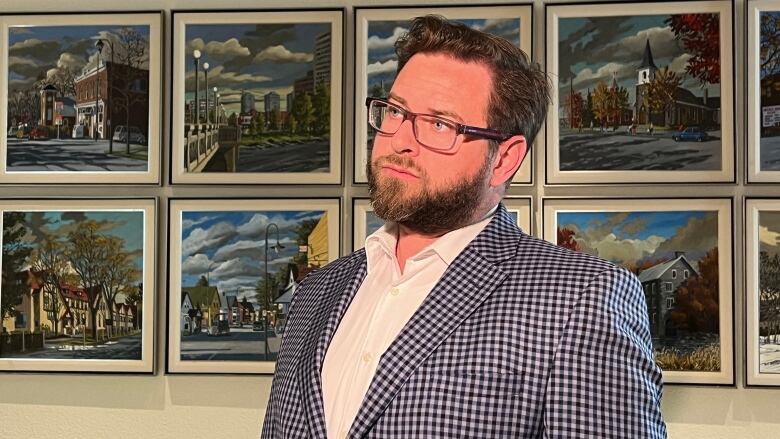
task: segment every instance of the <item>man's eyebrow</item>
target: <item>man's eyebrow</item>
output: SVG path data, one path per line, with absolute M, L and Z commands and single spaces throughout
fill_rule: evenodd
M 437 116 L 445 116 L 460 122 L 462 122 L 462 118 L 456 113 L 452 112 L 448 110 L 437 110 L 429 108 L 426 114 L 429 114 Z M 388 93 L 388 98 L 393 100 L 404 106 L 404 107 L 408 107 L 407 101 L 403 98 L 392 92 Z
M 406 106 L 407 105 L 407 101 L 403 98 L 392 92 L 391 91 L 388 95 L 388 98 L 396 101 L 402 105 Z

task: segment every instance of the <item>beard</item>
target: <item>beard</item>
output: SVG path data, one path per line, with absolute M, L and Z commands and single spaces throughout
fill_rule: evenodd
M 402 225 L 414 232 L 427 235 L 439 235 L 459 228 L 471 223 L 485 196 L 485 191 L 493 157 L 490 153 L 479 171 L 473 176 L 455 183 L 447 182 L 438 190 L 434 189 L 425 171 L 421 169 L 409 158 L 395 155 L 382 156 L 374 162 L 369 162 L 366 167 L 369 193 L 375 214 L 386 221 L 392 221 Z M 418 192 L 410 190 L 409 184 L 396 178 L 379 175 L 373 171 L 385 163 L 394 164 L 414 171 L 420 179 Z

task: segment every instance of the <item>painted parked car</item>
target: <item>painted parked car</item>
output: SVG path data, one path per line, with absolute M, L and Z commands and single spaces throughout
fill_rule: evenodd
M 701 127 L 689 127 L 681 131 L 675 131 L 672 136 L 673 140 L 678 141 L 699 141 L 697 142 L 705 141 L 709 139 L 707 132 Z
M 49 132 L 46 126 L 40 125 L 32 129 L 29 136 L 31 140 L 49 140 Z
M 147 142 L 146 138 L 139 128 L 135 126 L 128 126 L 120 125 L 116 127 L 113 136 L 113 140 L 121 142 L 127 142 L 128 134 L 130 139 L 130 143 L 137 144 L 145 145 Z
M 210 326 L 208 332 L 208 336 L 230 335 L 229 323 L 225 320 L 220 320 L 214 325 Z

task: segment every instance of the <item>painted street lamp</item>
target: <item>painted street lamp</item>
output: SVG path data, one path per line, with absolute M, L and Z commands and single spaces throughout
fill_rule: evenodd
M 193 57 L 195 69 L 195 89 L 194 112 L 194 124 L 200 124 L 199 111 L 199 103 L 198 99 L 199 85 L 199 78 L 198 74 L 199 66 L 199 60 L 201 56 L 201 52 L 197 49 L 193 51 Z
M 268 240 L 270 228 L 273 226 L 276 231 L 276 244 L 270 247 L 276 252 L 284 248 L 279 242 L 279 230 L 277 224 L 273 223 L 269 223 L 266 228 L 265 235 L 265 282 L 266 292 L 263 305 L 263 312 L 264 316 L 263 321 L 265 348 L 265 360 L 268 360 L 268 352 L 269 348 L 268 343 L 268 312 L 270 309 L 270 281 L 268 275 Z
M 94 135 L 94 141 L 97 142 L 98 138 L 98 127 L 99 119 L 98 121 L 99 111 L 99 83 L 100 61 L 100 56 L 102 51 L 103 45 L 96 45 L 97 51 L 97 61 L 95 77 L 96 75 L 95 101 L 95 109 L 94 116 L 95 114 Z
M 205 97 L 205 116 L 206 124 L 209 125 L 209 101 L 208 94 L 209 96 L 208 81 L 208 73 L 209 65 L 207 62 L 203 64 L 205 83 L 204 93 Z
M 218 89 L 215 85 L 213 88 L 214 100 L 214 109 L 215 107 L 214 116 L 214 120 L 215 124 L 218 124 L 218 117 L 217 113 L 218 103 Z
M 112 99 L 113 77 L 115 72 L 114 53 L 115 53 L 113 43 L 111 40 L 98 39 L 96 43 L 99 53 L 102 52 L 105 42 L 107 42 L 111 51 L 111 73 L 106 69 L 107 76 L 108 98 L 106 107 L 106 111 L 104 111 L 104 115 L 107 119 L 106 120 L 107 131 L 109 136 L 109 153 L 113 153 L 113 145 L 112 106 Z M 128 145 L 129 143 L 129 130 L 128 132 Z

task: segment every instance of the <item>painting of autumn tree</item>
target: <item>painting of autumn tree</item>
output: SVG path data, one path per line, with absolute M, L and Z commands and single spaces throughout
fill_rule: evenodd
M 731 60 L 720 59 L 731 51 L 722 50 L 730 29 L 725 34 L 721 24 L 732 12 L 723 5 L 718 7 L 719 12 L 700 12 L 680 13 L 680 8 L 653 8 L 652 13 L 636 8 L 636 14 L 615 15 L 615 5 L 591 5 L 584 9 L 579 5 L 551 5 L 548 13 L 556 19 L 556 33 L 547 55 L 552 64 L 551 72 L 557 81 L 557 95 L 553 102 L 556 117 L 551 142 L 558 150 L 560 171 L 632 171 L 624 174 L 632 181 L 643 178 L 637 171 L 721 171 L 724 165 L 724 149 L 733 142 L 723 143 L 723 132 L 732 132 L 733 123 L 728 116 L 734 98 L 723 89 L 723 84 L 732 84 Z M 704 134 L 691 143 L 688 128 Z

